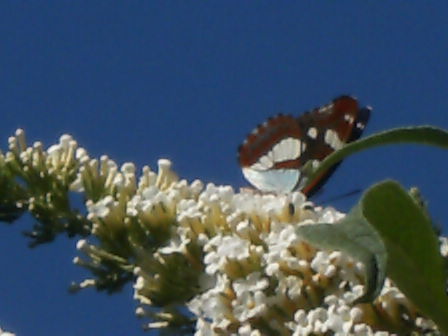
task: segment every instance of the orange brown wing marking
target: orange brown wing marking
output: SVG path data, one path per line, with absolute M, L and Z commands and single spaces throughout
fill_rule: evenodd
M 295 159 L 297 160 L 291 160 L 276 162 L 273 167 L 273 169 L 297 169 L 302 166 L 301 160 L 299 159 Z
M 326 113 L 317 114 L 318 123 L 322 128 L 331 129 L 337 132 L 341 141 L 345 141 L 349 138 L 359 110 L 359 106 L 357 101 L 355 98 L 348 96 L 341 96 L 341 97 L 334 99 L 332 103 L 332 108 Z M 345 119 L 345 115 L 351 117 L 352 121 L 351 123 Z
M 259 126 L 247 137 L 245 142 L 239 147 L 239 162 L 241 166 L 246 167 L 256 163 L 261 156 L 269 152 L 275 144 L 286 138 L 291 137 L 299 139 L 302 137 L 302 133 L 295 117 L 288 115 L 278 115 L 278 116 L 271 118 L 265 123 Z

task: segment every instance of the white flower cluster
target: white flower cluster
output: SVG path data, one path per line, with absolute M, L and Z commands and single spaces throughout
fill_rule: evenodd
M 135 286 L 135 298 L 143 304 L 160 304 L 167 295 L 163 282 L 172 282 L 190 269 L 199 274 L 196 284 L 181 282 L 169 289 L 174 292 L 184 285 L 191 299 L 184 302 L 197 318 L 196 335 L 322 335 L 330 333 L 336 335 L 393 335 L 380 329 L 384 326 L 405 323 L 419 315 L 412 304 L 388 280 L 376 303 L 352 305 L 353 301 L 363 293 L 364 272 L 362 264 L 337 251 L 320 251 L 308 244 L 297 235 L 295 228 L 299 225 L 310 225 L 321 222 L 334 223 L 345 216 L 331 208 L 315 207 L 299 192 L 284 195 L 262 194 L 247 190 L 236 193 L 231 187 L 208 184 L 205 188 L 199 180 L 189 184 L 183 180 L 179 181 L 166 160 L 160 160 L 158 175 L 146 169 L 140 182 L 134 186 L 135 194 L 124 202 L 124 197 L 106 197 L 95 203 L 88 203 L 89 217 L 97 224 L 96 232 L 107 225 L 109 229 L 124 222 L 136 223 L 150 232 L 167 231 L 169 237 L 153 253 L 134 246 L 137 258 L 135 273 L 138 277 Z M 121 177 L 115 176 L 114 181 L 136 180 L 123 175 L 134 170 L 121 168 Z M 174 315 L 165 314 L 165 323 L 155 322 L 150 327 L 167 326 Z M 166 270 L 174 261 L 181 270 L 176 276 Z M 432 322 L 420 318 L 420 325 L 435 330 Z M 139 308 L 138 315 L 155 317 Z M 181 261 L 187 262 L 187 269 L 183 268 Z
M 13 137 L 8 138 L 9 146 L 9 150 L 4 156 L 0 151 L 0 168 L 7 167 L 20 177 L 23 183 L 33 187 L 34 194 L 30 192 L 31 196 L 25 203 L 28 205 L 28 210 L 38 217 L 42 217 L 43 214 L 41 210 L 45 208 L 47 214 L 52 211 L 55 212 L 61 209 L 56 209 L 56 204 L 61 203 L 60 198 L 66 197 L 65 193 L 73 178 L 77 176 L 79 167 L 88 158 L 87 153 L 83 148 L 79 148 L 77 142 L 69 135 L 62 135 L 59 140 L 59 143 L 51 146 L 45 151 L 42 142 L 36 141 L 31 146 L 27 146 L 25 133 L 22 129 L 18 129 Z M 15 205 L 19 208 L 23 207 L 22 202 L 18 201 Z M 11 192 L 11 197 L 15 196 L 13 192 Z M 44 188 L 38 188 L 44 185 Z
M 42 142 L 37 141 L 32 144 L 34 145 L 27 147 L 25 133 L 22 129 L 17 129 L 15 136 L 8 138 L 10 152 L 7 153 L 6 158 L 7 161 L 14 161 L 16 155 L 19 159 L 20 163 L 25 166 L 25 174 L 28 170 L 33 169 L 42 173 L 51 174 L 57 172 L 59 176 L 63 176 L 62 172 L 72 168 L 78 160 L 87 155 L 85 149 L 79 148 L 77 142 L 69 135 L 65 135 L 61 136 L 58 144 L 50 146 L 47 150 L 44 150 Z
M 93 159 L 68 135 L 61 136 L 60 143 L 44 151 L 40 142 L 27 149 L 23 130 L 10 139 L 10 151 L 6 155 L 0 154 L 0 166 L 8 161 L 33 171 L 30 177 L 50 174 L 56 186 L 70 182 L 71 190 L 84 193 L 88 213 L 87 217 L 91 230 L 99 243 L 91 243 L 81 239 L 76 246 L 90 259 L 75 258 L 75 263 L 89 269 L 97 277 L 83 281 L 79 287 L 120 285 L 135 275 L 135 298 L 142 304 L 137 311 L 138 315 L 150 317 L 154 322 L 147 327 L 158 328 L 189 323 L 189 317 L 175 309 L 176 306 L 187 306 L 195 318 L 196 336 L 221 335 L 386 335 L 428 331 L 437 332 L 435 325 L 423 317 L 411 303 L 388 279 L 374 303 L 352 304 L 364 291 L 364 265 L 340 252 L 320 250 L 309 244 L 298 235 L 296 228 L 301 225 L 313 225 L 317 223 L 335 223 L 345 216 L 332 208 L 315 207 L 299 192 L 287 194 L 262 194 L 248 190 L 236 192 L 230 187 L 179 180 L 168 160 L 159 160 L 157 173 L 145 167 L 138 178 L 134 164 L 126 163 L 120 167 L 105 155 L 99 160 Z M 41 210 L 50 204 L 56 219 L 58 208 L 51 203 L 55 196 L 62 197 L 63 187 L 59 193 L 45 195 L 36 201 Z M 441 248 L 444 256 L 448 255 L 448 240 L 441 240 Z M 147 305 L 161 307 L 161 313 L 143 309 Z

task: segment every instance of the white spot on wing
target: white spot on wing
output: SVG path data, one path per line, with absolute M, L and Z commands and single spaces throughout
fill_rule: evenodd
M 310 138 L 315 139 L 316 139 L 318 132 L 316 128 L 315 127 L 311 127 L 310 129 L 309 127 L 307 134 Z
M 254 164 L 250 166 L 251 169 L 258 170 L 265 170 L 270 169 L 266 167 L 257 162 L 257 163 Z
M 261 191 L 270 192 L 288 192 L 292 191 L 297 184 L 300 177 L 300 171 L 295 169 L 282 169 L 264 170 L 260 171 L 252 168 L 253 167 L 246 167 L 242 168 L 243 174 L 248 181 L 254 186 Z
M 340 141 L 338 134 L 334 131 L 330 129 L 328 129 L 325 134 L 325 142 L 331 147 L 336 150 L 341 148 L 344 144 Z
M 354 120 L 353 116 L 352 116 L 349 114 L 345 114 L 344 116 L 344 120 L 351 124 L 355 121 Z
M 328 104 L 324 106 L 322 106 L 319 110 L 318 108 L 318 113 L 328 113 L 329 110 L 333 108 L 334 104 L 330 103 L 332 104 Z
M 311 164 L 313 168 L 314 169 L 315 169 L 319 166 L 320 162 L 319 160 L 310 160 Z
M 257 163 L 262 166 L 265 168 L 263 169 L 268 169 L 272 167 L 273 166 L 273 162 L 271 158 L 265 155 L 259 159 Z
M 274 162 L 279 162 L 297 159 L 301 153 L 301 141 L 297 139 L 293 138 L 286 138 L 281 141 L 274 146 L 270 152 L 270 156 Z
M 365 128 L 365 124 L 364 124 L 360 122 L 359 121 L 356 125 L 356 126 L 358 129 L 363 130 Z

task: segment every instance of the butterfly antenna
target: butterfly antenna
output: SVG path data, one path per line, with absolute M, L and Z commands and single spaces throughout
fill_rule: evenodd
M 341 194 L 335 196 L 323 202 L 324 203 L 328 203 L 340 200 L 346 198 L 356 195 L 360 194 L 362 191 L 361 187 L 348 192 Z

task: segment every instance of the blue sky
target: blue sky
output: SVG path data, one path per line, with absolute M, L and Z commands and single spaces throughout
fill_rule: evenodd
M 401 1 L 224 1 L 197 2 L 191 1 L 58 1 L 0 1 L 0 140 L 2 149 L 6 149 L 8 137 L 19 127 L 26 129 L 28 140 L 54 144 L 62 133 L 71 133 L 92 157 L 106 154 L 119 163 L 133 161 L 140 167 L 148 163 L 153 168 L 160 157 L 172 159 L 176 171 L 184 178 L 231 185 L 237 188 L 246 185 L 236 161 L 236 148 L 256 125 L 277 112 L 299 113 L 327 102 L 342 93 L 352 94 L 374 109 L 366 134 L 399 126 L 430 124 L 448 129 L 447 95 L 448 83 L 447 2 Z M 68 296 L 66 289 L 71 280 L 82 280 L 87 274 L 70 263 L 75 254 L 75 241 L 60 237 L 55 243 L 30 250 L 20 232 L 31 227 L 32 221 L 27 217 L 12 225 L 0 225 L 2 240 L 0 247 L 0 326 L 21 335 L 141 335 L 140 321 L 135 318 L 131 287 L 114 296 L 88 291 Z M 379 148 L 347 159 L 326 185 L 323 194 L 314 200 L 318 203 L 337 195 L 388 178 L 398 179 L 405 187 L 418 186 L 428 201 L 435 223 L 446 225 L 447 153 L 439 149 L 404 145 Z M 332 203 L 345 212 L 354 204 L 356 198 L 349 198 Z

